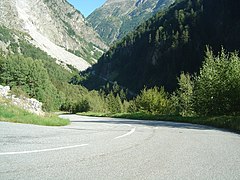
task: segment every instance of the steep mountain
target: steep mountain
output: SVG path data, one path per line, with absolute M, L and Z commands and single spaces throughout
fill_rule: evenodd
M 0 85 L 9 86 L 11 87 L 11 91 L 18 96 L 22 96 L 27 97 L 34 98 L 42 102 L 44 110 L 51 111 L 57 110 L 61 108 L 61 106 L 71 99 L 77 100 L 81 95 L 82 91 L 86 92 L 85 88 L 73 86 L 74 85 L 69 84 L 69 80 L 76 74 L 80 72 L 74 68 L 70 65 L 63 67 L 64 64 L 58 65 L 55 60 L 45 52 L 35 46 L 29 42 L 31 40 L 31 36 L 26 33 L 0 26 Z
M 240 1 L 236 0 L 229 1 L 229 0 L 180 0 L 173 4 L 166 12 L 160 12 L 137 28 L 137 30 L 129 34 L 119 42 L 111 47 L 109 51 L 103 55 L 101 59 L 92 68 L 87 70 L 88 77 L 84 84 L 91 88 L 97 88 L 96 80 L 101 85 L 106 84 L 106 79 L 109 82 L 117 81 L 120 85 L 124 86 L 136 92 L 143 88 L 144 86 L 151 87 L 156 85 L 163 86 L 168 90 L 174 90 L 177 85 L 177 78 L 182 71 L 193 73 L 198 72 L 204 58 L 206 47 L 208 45 L 212 48 L 215 53 L 220 51 L 222 47 L 228 51 L 240 50 L 240 12 L 238 8 L 240 5 Z
M 94 63 L 101 55 L 107 47 L 102 41 L 97 33 L 88 24 L 80 12 L 77 10 L 65 0 L 40 0 L 36 1 L 32 0 L 0 0 L 0 25 L 13 29 L 24 32 L 30 36 L 29 42 L 30 42 L 61 62 L 72 65 L 80 70 L 86 69 L 89 65 L 89 63 Z
M 95 10 L 87 19 L 92 25 L 95 29 L 100 35 L 104 41 L 110 44 L 114 41 L 122 38 L 129 32 L 135 29 L 136 27 L 149 18 L 161 9 L 166 8 L 176 0 L 107 0 L 105 4 L 101 7 Z

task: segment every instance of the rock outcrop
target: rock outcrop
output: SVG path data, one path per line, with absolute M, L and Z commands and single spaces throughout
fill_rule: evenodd
M 103 40 L 110 44 L 117 40 L 121 39 L 128 33 L 135 29 L 139 25 L 160 10 L 166 8 L 176 0 L 107 0 L 105 4 L 101 7 L 95 10 L 87 19 L 91 23 L 94 28 L 99 34 Z
M 8 98 L 9 93 L 10 91 L 10 87 L 8 86 L 1 86 L 0 84 L 0 96 L 4 98 Z
M 8 86 L 1 86 L 0 84 L 0 96 L 1 98 L 9 100 L 10 103 L 23 109 L 35 114 L 40 115 L 44 115 L 44 113 L 42 109 L 42 103 L 37 100 L 33 98 L 19 97 L 14 96 L 16 95 L 11 95 L 10 87 Z
M 9 28 L 24 32 L 30 35 L 30 42 L 49 54 L 51 56 L 61 62 L 72 65 L 78 69 L 83 70 L 90 66 L 90 64 L 95 62 L 108 47 L 103 42 L 99 36 L 93 28 L 89 26 L 82 14 L 65 0 L 0 0 L 0 25 L 3 25 Z

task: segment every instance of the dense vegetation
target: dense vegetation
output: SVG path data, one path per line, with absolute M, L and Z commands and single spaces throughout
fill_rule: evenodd
M 67 69 L 61 66 L 56 64 L 55 60 L 49 56 L 44 52 L 29 43 L 26 39 L 28 39 L 28 36 L 23 35 L 19 32 L 14 31 L 4 27 L 0 27 L 0 41 L 10 45 L 6 47 L 8 52 L 2 51 L 0 55 L 0 85 L 8 85 L 13 89 L 14 94 L 27 96 L 35 98 L 43 102 L 43 106 L 45 110 L 49 111 L 58 110 L 70 103 L 70 101 L 74 103 L 76 101 L 84 94 L 89 93 L 86 89 L 82 87 L 69 84 L 70 79 L 76 74 L 77 75 L 78 73 L 76 69 L 69 65 Z M 13 49 L 11 44 L 15 45 Z
M 237 52 L 231 53 L 227 53 L 223 50 L 216 56 L 214 56 L 212 51 L 208 49 L 205 59 L 198 75 L 191 76 L 191 75 L 182 73 L 178 79 L 178 86 L 177 90 L 170 94 L 165 91 L 163 87 L 161 88 L 155 87 L 148 89 L 144 88 L 137 97 L 132 100 L 128 101 L 119 98 L 119 94 L 113 95 L 112 102 L 105 102 L 107 107 L 110 103 L 110 107 L 117 107 L 114 109 L 108 109 L 108 111 L 86 113 L 85 115 L 104 116 L 118 117 L 138 119 L 167 120 L 172 121 L 196 123 L 206 125 L 211 125 L 217 127 L 226 128 L 240 132 L 240 120 L 239 122 L 240 108 L 240 58 Z
M 198 72 L 204 58 L 204 53 L 206 45 L 210 45 L 215 52 L 221 51 L 221 46 L 230 51 L 239 50 L 240 38 L 239 34 L 240 30 L 240 14 L 237 7 L 240 7 L 240 1 L 235 0 L 230 2 L 226 0 L 179 0 L 165 12 L 160 12 L 137 28 L 137 30 L 129 34 L 121 41 L 112 46 L 109 51 L 102 56 L 98 63 L 88 70 L 89 78 L 83 84 L 89 88 L 98 88 L 107 83 L 101 80 L 101 76 L 110 81 L 116 81 L 121 85 L 137 93 L 146 86 L 149 87 L 160 86 L 164 86 L 166 90 L 174 91 L 177 86 L 177 82 L 176 77 L 178 77 L 182 71 L 191 73 Z
M 115 82 L 112 87 L 109 85 L 101 89 L 98 94 L 94 99 L 98 97 L 100 103 L 96 106 L 100 108 L 94 110 L 90 108 L 88 110 L 99 113 L 134 113 L 143 112 L 147 114 L 168 115 L 174 115 L 186 117 L 199 116 L 240 115 L 240 58 L 237 52 L 228 53 L 223 50 L 216 56 L 213 53 L 213 51 L 207 48 L 205 59 L 199 73 L 191 76 L 189 73 L 181 73 L 178 79 L 176 78 L 178 82 L 178 88 L 172 93 L 167 92 L 163 87 L 160 88 L 156 86 L 152 88 L 144 88 L 136 97 L 131 100 L 128 100 L 127 95 L 127 91 L 123 91 Z M 90 98 L 85 100 L 90 100 Z
M 64 67 L 55 63 L 55 59 L 53 59 L 44 52 L 32 45 L 23 37 L 22 37 L 15 41 L 13 37 L 15 33 L 11 30 L 3 27 L 0 30 L 1 40 L 10 44 L 14 41 L 17 51 L 12 51 L 12 49 L 8 48 L 8 53 L 2 51 L 0 55 L 0 84 L 10 86 L 14 94 L 20 96 L 22 95 L 35 98 L 43 103 L 44 110 L 49 111 L 63 110 L 73 112 L 79 112 L 91 110 L 96 112 L 101 111 L 106 111 L 104 96 L 100 93 L 96 91 L 89 91 L 83 86 L 70 84 L 72 82 L 82 80 L 82 77 L 78 75 L 78 71 L 69 65 L 68 70 Z M 109 103 L 113 97 L 109 95 L 108 99 Z
M 240 115 L 240 81 L 239 83 L 240 75 L 240 58 L 236 52 L 228 54 L 223 51 L 218 56 L 214 56 L 211 50 L 208 49 L 205 60 L 199 74 L 192 77 L 188 74 L 182 73 L 178 79 L 179 88 L 171 94 L 166 93 L 163 88 L 159 88 L 155 87 L 150 89 L 145 89 L 130 103 L 131 105 L 130 112 L 143 112 L 153 114 L 191 116 L 237 115 Z
M 0 84 L 5 85 L 9 85 L 12 89 L 13 93 L 18 95 L 22 95 L 35 98 L 42 102 L 45 110 L 50 111 L 58 110 L 60 109 L 65 110 L 69 110 L 69 106 L 74 104 L 80 101 L 83 97 L 88 96 L 89 92 L 85 87 L 73 85 L 69 83 L 72 76 L 78 72 L 74 69 L 72 69 L 72 72 L 58 65 L 50 58 L 42 60 L 40 55 L 37 60 L 30 57 L 26 57 L 22 55 L 2 55 L 0 58 Z

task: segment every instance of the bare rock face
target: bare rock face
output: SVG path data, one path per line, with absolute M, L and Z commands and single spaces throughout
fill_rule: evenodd
M 86 19 L 91 23 L 95 30 L 99 33 L 103 40 L 110 44 L 117 40 L 121 39 L 128 33 L 135 29 L 139 25 L 160 10 L 166 8 L 176 0 L 107 0 L 105 4 L 101 7 L 96 10 Z
M 78 11 L 65 0 L 0 0 L 0 24 L 1 24 L 9 28 L 25 32 L 31 36 L 31 43 L 35 45 L 59 61 L 68 64 L 72 65 L 78 69 L 83 70 L 90 66 L 90 63 L 94 63 L 99 56 L 108 48 L 103 42 L 93 28 L 89 26 L 80 12 Z
M 0 97 L 6 99 L 7 99 L 11 102 L 10 103 L 34 114 L 41 115 L 41 116 L 45 114 L 42 109 L 42 103 L 37 100 L 32 98 L 20 97 L 16 97 L 15 95 L 11 95 L 10 92 L 10 87 L 8 86 L 1 86 L 0 84 Z

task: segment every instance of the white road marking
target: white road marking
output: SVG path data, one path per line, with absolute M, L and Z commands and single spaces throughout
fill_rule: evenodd
M 61 147 L 48 149 L 36 150 L 29 151 L 13 152 L 8 152 L 0 153 L 0 155 L 11 155 L 26 154 L 37 153 L 42 152 L 57 151 L 57 150 L 70 149 L 79 147 L 88 146 L 88 144 L 80 144 L 82 145 L 77 145 L 71 146 Z
M 115 139 L 117 139 L 125 137 L 129 135 L 130 135 L 135 132 L 136 128 L 132 128 L 134 129 L 130 129 L 132 130 L 130 131 L 129 132 L 125 134 L 114 138 Z

